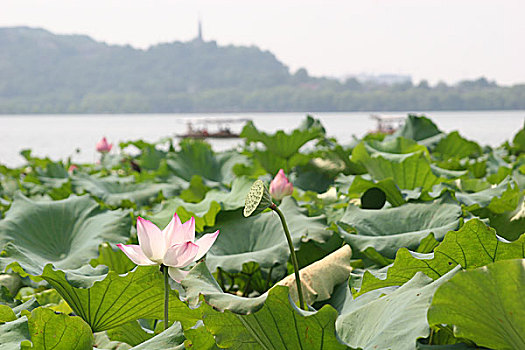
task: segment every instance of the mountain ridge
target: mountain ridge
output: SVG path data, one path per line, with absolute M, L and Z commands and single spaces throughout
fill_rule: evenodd
M 348 79 L 344 82 L 325 77 L 311 77 L 305 69 L 299 69 L 294 73 L 272 53 L 254 46 L 219 46 L 215 41 L 203 41 L 198 38 L 187 42 L 177 41 L 152 45 L 146 49 L 135 48 L 129 45 L 115 45 L 97 41 L 84 34 L 55 34 L 42 28 L 20 27 L 1 27 L 0 33 L 0 113 L 84 113 L 211 112 L 320 111 L 477 109 L 525 109 L 525 85 L 501 87 L 483 78 L 450 86 L 445 85 L 430 87 L 424 83 L 414 86 L 411 82 L 389 86 L 369 83 L 360 83 L 354 79 Z

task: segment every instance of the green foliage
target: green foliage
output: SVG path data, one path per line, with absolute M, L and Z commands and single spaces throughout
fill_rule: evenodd
M 0 244 L 3 250 L 0 259 L 0 270 L 4 272 L 6 268 L 19 266 L 27 273 L 33 275 L 41 275 L 44 265 L 51 263 L 57 268 L 67 270 L 77 269 L 88 263 L 92 259 L 98 257 L 98 246 L 104 242 L 118 243 L 126 240 L 129 234 L 130 226 L 129 216 L 123 210 L 107 211 L 101 210 L 95 201 L 86 196 L 78 197 L 73 196 L 67 199 L 58 201 L 40 200 L 32 200 L 21 195 L 16 195 L 13 203 L 5 218 L 0 221 Z
M 525 258 L 525 234 L 517 241 L 509 243 L 497 236 L 493 230 L 478 219 L 474 219 L 469 221 L 457 231 L 448 232 L 442 242 L 430 254 L 420 254 L 411 252 L 407 249 L 399 249 L 393 264 L 387 271 L 386 279 L 379 279 L 368 271 L 364 273 L 360 294 L 372 290 L 389 286 L 399 286 L 406 282 L 418 272 L 422 272 L 433 279 L 439 278 L 459 264 L 465 269 L 472 269 L 487 265 L 495 261 L 521 258 Z
M 445 196 L 433 202 L 425 203 L 409 203 L 399 207 L 376 210 L 361 209 L 352 205 L 348 206 L 344 215 L 341 219 L 341 223 L 351 226 L 357 232 L 350 232 L 341 229 L 341 237 L 357 251 L 365 251 L 371 248 L 389 258 L 393 258 L 398 250 L 403 247 L 415 249 L 429 233 L 433 233 L 437 240 L 441 240 L 447 231 L 459 228 L 461 209 L 449 196 Z
M 199 140 L 185 139 L 180 142 L 180 150 L 171 155 L 167 162 L 170 169 L 174 174 L 187 181 L 191 181 L 193 176 L 198 175 L 207 180 L 213 182 L 227 182 L 233 178 L 232 168 L 235 164 L 246 163 L 246 158 L 236 152 L 224 152 L 219 154 L 215 154 L 208 143 Z
M 32 346 L 22 346 L 22 349 L 46 349 L 69 350 L 88 350 L 92 349 L 93 337 L 90 327 L 79 317 L 75 316 L 70 316 L 60 313 L 56 314 L 53 310 L 45 308 L 37 308 L 30 313 L 28 324 L 31 337 Z
M 309 116 L 297 130 L 267 134 L 249 124 L 242 133 L 247 143 L 240 150 L 216 152 L 205 142 L 185 139 L 176 146 L 169 137 L 153 143 L 131 139 L 96 164 L 77 164 L 78 168 L 68 173 L 69 162 L 36 157 L 28 150 L 22 152 L 27 164 L 15 169 L 0 165 L 0 349 L 60 348 L 135 349 L 298 349 L 412 349 L 458 350 L 478 348 L 513 349 L 523 347 L 517 335 L 523 333 L 523 259 L 525 240 L 525 160 L 520 147 L 521 134 L 499 148 L 482 147 L 455 133 L 442 133 L 429 119 L 412 115 L 395 135 L 368 135 L 345 146 L 326 136 L 322 124 Z M 164 281 L 158 266 L 135 266 L 114 243 L 137 243 L 136 228 L 131 224 L 139 216 L 151 219 L 162 229 L 176 213 L 184 222 L 195 216 L 197 237 L 214 229 L 221 232 L 206 257 L 191 267 L 182 282 L 170 281 L 169 303 L 170 327 L 163 333 Z M 277 203 L 289 225 L 310 312 L 300 311 L 293 302 L 296 294 L 287 244 L 278 216 L 269 210 L 244 218 L 245 199 L 256 178 L 263 186 L 282 167 L 295 189 L 292 195 Z M 324 97 L 322 87 L 312 93 Z M 300 79 L 310 80 L 303 71 Z M 328 80 L 313 80 L 331 85 Z
M 213 334 L 219 347 L 231 349 L 290 349 L 311 348 L 334 349 L 346 349 L 344 345 L 339 342 L 335 335 L 335 327 L 334 323 L 338 313 L 331 307 L 327 305 L 314 313 L 305 314 L 290 304 L 288 297 L 288 289 L 283 287 L 275 287 L 269 293 L 265 303 L 262 308 L 252 314 L 240 315 L 227 310 L 223 312 L 213 310 L 210 306 L 205 306 L 203 313 L 204 323 L 209 331 Z
M 240 272 L 244 263 L 255 262 L 265 269 L 274 268 L 282 273 L 286 270 L 286 264 L 289 258 L 288 246 L 279 219 L 273 211 L 265 212 L 253 217 L 243 218 L 240 210 L 221 213 L 217 219 L 217 226 L 212 229 L 221 229 L 219 237 L 208 253 L 207 262 L 212 272 L 219 267 L 228 272 Z M 312 240 L 323 244 L 334 234 L 327 229 L 324 216 L 314 217 L 308 217 L 305 210 L 300 208 L 292 198 L 286 196 L 279 207 L 288 222 L 294 246 L 299 249 L 302 243 Z M 238 239 L 240 233 L 242 233 L 242 239 Z
M 428 319 L 431 324 L 445 324 L 454 325 L 454 335 L 474 341 L 478 345 L 498 350 L 525 349 L 525 300 L 523 296 L 523 287 L 525 283 L 525 259 L 499 261 L 477 269 L 461 272 L 452 278 L 449 283 L 443 285 L 437 290 L 428 313 Z
M 163 279 L 156 266 L 139 266 L 133 271 L 125 275 L 119 275 L 114 272 L 110 272 L 105 276 L 95 278 L 78 275 L 72 282 L 72 277 L 68 277 L 61 271 L 54 271 L 51 266 L 47 264 L 41 277 L 56 289 L 72 308 L 91 328 L 95 332 L 101 331 L 113 328 L 141 318 L 156 318 L 160 319 L 163 317 L 164 303 Z M 197 321 L 196 312 L 189 309 L 179 298 L 176 292 L 172 290 L 170 297 L 170 319 L 178 321 L 190 327 Z
M 426 315 L 436 289 L 448 281 L 456 272 L 455 270 L 435 281 L 419 273 L 397 290 L 386 290 L 368 293 L 356 299 L 352 299 L 348 292 L 341 314 L 336 323 L 336 328 L 341 339 L 353 347 L 365 349 L 415 349 L 417 338 L 426 338 L 430 333 Z

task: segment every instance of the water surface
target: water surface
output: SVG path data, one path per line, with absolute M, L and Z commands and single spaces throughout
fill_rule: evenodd
M 74 162 L 92 162 L 98 159 L 94 147 L 95 143 L 104 135 L 112 142 L 140 139 L 155 141 L 164 137 L 184 133 L 186 129 L 186 122 L 190 119 L 196 120 L 206 118 L 250 118 L 259 129 L 272 132 L 278 129 L 290 130 L 298 126 L 305 117 L 305 113 L 243 113 L 241 114 L 134 114 L 112 115 L 0 115 L 0 163 L 9 166 L 21 166 L 24 160 L 18 153 L 23 149 L 31 148 L 34 154 L 40 156 L 48 156 L 53 159 L 64 159 L 71 156 Z M 518 130 L 524 125 L 525 111 L 452 111 L 450 112 L 425 112 L 440 128 L 447 132 L 457 130 L 465 137 L 486 145 L 497 146 L 513 137 Z M 347 113 L 313 113 L 315 117 L 320 119 L 325 127 L 328 135 L 335 137 L 342 143 L 348 143 L 354 135 L 361 138 L 368 131 L 375 129 L 375 121 L 369 117 L 372 112 L 351 112 Z M 222 150 L 231 148 L 242 143 L 240 139 L 210 141 L 215 150 Z M 407 116 L 404 112 L 382 113 L 384 115 Z M 242 125 L 232 125 L 232 131 L 239 131 Z

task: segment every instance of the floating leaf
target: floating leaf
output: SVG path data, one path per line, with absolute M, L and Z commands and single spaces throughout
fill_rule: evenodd
M 82 174 L 73 177 L 73 183 L 77 191 L 82 190 L 86 191 L 92 195 L 99 198 L 109 205 L 114 206 L 120 205 L 122 201 L 127 200 L 138 205 L 146 205 L 152 203 L 158 196 L 160 192 L 165 197 L 170 197 L 179 192 L 181 188 L 177 184 L 159 183 L 136 183 L 113 177 L 105 178 L 99 178 Z
M 90 327 L 79 317 L 75 316 L 71 316 L 61 313 L 57 313 L 50 309 L 40 307 L 32 311 L 28 321 L 31 338 L 32 347 L 21 347 L 24 349 L 45 349 L 68 350 L 92 350 L 93 338 Z
M 25 341 L 29 341 L 30 337 L 29 329 L 26 316 L 24 316 L 13 321 L 2 324 L 0 322 L 0 350 L 9 350 L 20 349 L 21 342 Z
M 164 299 L 163 278 L 157 266 L 140 266 L 125 275 L 119 275 L 112 271 L 107 275 L 89 279 L 84 277 L 71 282 L 62 271 L 54 271 L 50 264 L 44 268 L 43 278 L 56 289 L 78 315 L 96 332 L 110 329 L 140 318 L 153 318 L 162 319 L 164 310 Z M 195 311 L 190 309 L 181 301 L 175 291 L 170 292 L 170 320 L 177 320 L 187 326 L 193 326 L 197 320 Z
M 87 196 L 77 197 L 73 196 L 65 200 L 55 201 L 34 201 L 18 194 L 4 220 L 0 221 L 0 246 L 3 246 L 3 252 L 0 258 L 0 271 L 4 271 L 8 267 L 20 265 L 24 271 L 32 275 L 40 275 L 44 265 L 51 263 L 57 268 L 65 270 L 73 270 L 88 264 L 90 260 L 97 257 L 99 245 L 104 242 L 118 243 L 126 240 L 129 235 L 131 221 L 129 215 L 123 210 L 107 211 L 100 210 L 98 204 Z
M 432 279 L 437 279 L 449 271 L 457 265 L 461 265 L 465 269 L 477 268 L 499 260 L 525 258 L 525 234 L 518 241 L 510 243 L 497 236 L 494 230 L 476 218 L 465 223 L 463 227 L 457 231 L 448 232 L 440 245 L 435 248 L 433 253 L 427 254 L 414 253 L 406 249 L 400 249 L 397 253 L 394 263 L 388 270 L 386 279 L 379 279 L 369 272 L 364 273 L 360 294 L 376 289 L 391 286 L 398 286 L 404 284 L 419 271 L 424 273 Z
M 368 172 L 373 179 L 379 181 L 391 178 L 399 188 L 404 189 L 413 190 L 419 188 L 425 191 L 431 190 L 432 186 L 440 182 L 439 178 L 433 174 L 426 152 L 421 151 L 405 154 L 394 154 L 379 152 L 369 154 L 369 152 L 366 148 L 364 143 L 360 143 L 352 152 L 352 161 L 361 164 Z
M 288 296 L 288 288 L 277 286 L 270 291 L 263 307 L 252 314 L 244 315 L 237 314 L 227 310 L 223 312 L 216 311 L 209 306 L 204 305 L 203 318 L 206 329 L 215 336 L 217 345 L 221 348 L 238 349 L 320 349 L 326 350 L 337 349 L 347 349 L 344 345 L 340 343 L 335 334 L 335 320 L 337 316 L 337 311 L 327 304 L 317 312 L 303 312 L 290 303 Z
M 431 325 L 444 324 L 454 325 L 454 336 L 472 340 L 478 345 L 497 350 L 504 350 L 525 349 L 525 298 L 523 286 L 525 286 L 525 259 L 515 259 L 511 260 L 499 261 L 477 269 L 460 272 L 437 290 L 428 313 L 428 319 Z
M 195 219 L 197 232 L 202 232 L 204 228 L 214 226 L 216 215 L 222 210 L 235 210 L 243 207 L 245 203 L 245 197 L 249 190 L 253 181 L 244 177 L 234 179 L 232 184 L 232 188 L 230 192 L 226 192 L 218 190 L 212 190 L 206 193 L 205 199 L 198 203 L 188 203 L 177 197 L 171 199 L 167 201 L 162 205 L 161 209 L 148 217 L 152 221 L 159 227 L 164 227 L 169 223 L 175 211 L 182 221 L 187 221 L 193 216 Z
M 215 243 L 207 254 L 207 264 L 213 272 L 218 266 L 229 272 L 241 272 L 243 263 L 256 262 L 263 268 L 277 267 L 284 270 L 290 255 L 280 220 L 274 212 L 266 212 L 245 219 L 240 210 L 237 211 L 223 212 L 218 216 L 216 229 L 220 229 L 220 233 Z M 322 243 L 331 238 L 333 232 L 327 229 L 326 220 L 323 216 L 313 217 L 308 217 L 305 210 L 300 208 L 292 197 L 285 197 L 279 207 L 287 220 L 295 247 L 299 248 L 302 242 L 311 240 Z
M 480 146 L 475 142 L 467 140 L 459 135 L 458 131 L 454 131 L 450 133 L 437 144 L 433 151 L 438 157 L 445 158 L 455 157 L 457 158 L 472 157 L 476 157 L 482 155 L 482 150 Z
M 137 321 L 132 321 L 110 329 L 107 332 L 108 337 L 112 340 L 126 343 L 132 346 L 138 345 L 152 338 L 154 335 L 153 333 L 149 333 L 144 330 Z
M 158 349 L 167 350 L 184 350 L 185 348 L 183 343 L 185 339 L 182 328 L 180 324 L 176 322 L 166 330 L 152 338 L 132 348 L 132 350 L 160 350 Z
M 457 229 L 462 212 L 460 207 L 448 195 L 429 203 L 410 203 L 399 207 L 377 210 L 366 210 L 350 205 L 341 220 L 342 223 L 352 226 L 357 232 L 357 234 L 341 231 L 341 237 L 357 251 L 363 251 L 368 248 L 372 248 L 388 258 L 393 258 L 399 248 L 405 247 L 416 249 L 419 244 L 429 233 L 433 233 L 436 239 L 441 240 L 447 231 Z
M 366 350 L 381 349 L 400 350 L 416 348 L 417 339 L 429 336 L 430 330 L 426 315 L 434 294 L 438 287 L 442 285 L 452 277 L 458 269 L 452 271 L 435 281 L 421 273 L 417 273 L 411 280 L 396 290 L 388 290 L 384 289 L 367 293 L 353 300 L 349 290 L 347 288 L 346 299 L 336 323 L 337 334 L 352 347 L 357 347 Z
M 413 114 L 409 114 L 407 118 L 403 127 L 395 132 L 393 136 L 398 137 L 399 136 L 417 141 L 424 141 L 420 143 L 425 145 L 430 143 L 429 141 L 437 139 L 445 136 L 437 127 L 431 120 L 423 116 L 418 116 Z
M 213 153 L 210 145 L 202 141 L 189 139 L 185 139 L 180 142 L 180 151 L 171 156 L 167 161 L 169 167 L 173 173 L 189 182 L 194 175 L 198 175 L 209 181 L 216 182 L 228 182 L 234 178 L 232 167 L 236 164 L 248 162 L 246 157 L 236 152 Z
M 307 118 L 299 128 L 294 130 L 290 135 L 281 130 L 272 135 L 258 130 L 251 121 L 245 124 L 240 136 L 246 139 L 247 142 L 260 142 L 264 144 L 269 153 L 281 158 L 288 159 L 298 152 L 301 147 L 308 142 L 324 135 L 325 131 L 319 121 L 309 116 Z
M 360 176 L 356 176 L 353 180 L 348 190 L 348 196 L 351 198 L 358 198 L 362 196 L 365 192 L 371 188 L 377 188 L 383 191 L 386 195 L 386 199 L 392 206 L 396 207 L 406 203 L 401 192 L 393 180 L 394 179 L 389 178 L 376 182 L 372 180 L 367 180 Z

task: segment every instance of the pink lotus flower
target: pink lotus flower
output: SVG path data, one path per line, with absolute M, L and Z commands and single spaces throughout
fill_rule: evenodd
M 73 174 L 75 170 L 78 170 L 78 166 L 74 164 L 71 164 L 68 169 L 68 173 L 71 174 Z
M 99 141 L 97 142 L 96 146 L 96 150 L 101 153 L 107 153 L 111 151 L 113 145 L 108 143 L 108 142 L 105 136 Z
M 270 193 L 273 198 L 277 200 L 280 200 L 286 196 L 293 194 L 293 185 L 288 180 L 283 170 L 284 169 L 280 169 L 278 173 L 275 177 L 270 184 Z
M 130 245 L 116 244 L 135 264 L 143 266 L 152 265 L 164 265 L 169 267 L 168 272 L 171 278 L 178 282 L 182 280 L 188 272 L 181 269 L 202 258 L 209 250 L 217 238 L 219 231 L 204 235 L 195 242 L 195 220 L 193 217 L 182 225 L 179 217 L 175 214 L 171 221 L 162 231 L 153 223 L 138 216 L 137 225 L 137 232 L 139 245 Z

